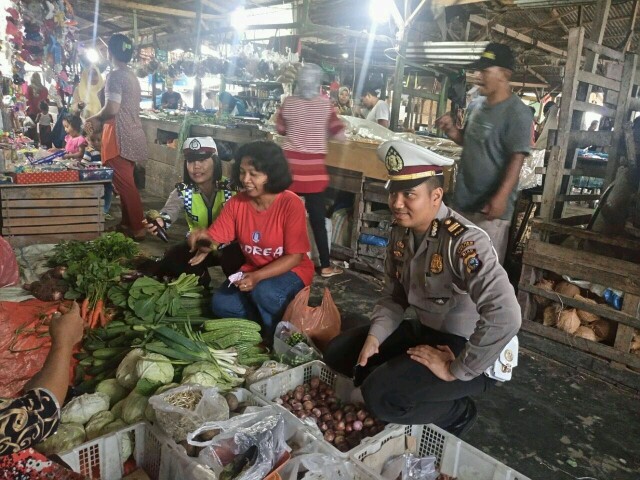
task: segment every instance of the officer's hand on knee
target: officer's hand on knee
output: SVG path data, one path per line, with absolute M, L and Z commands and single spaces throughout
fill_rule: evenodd
M 435 348 L 428 345 L 420 345 L 409 349 L 408 348 L 407 353 L 411 359 L 425 366 L 435 375 L 442 380 L 447 381 L 452 381 L 457 379 L 450 371 L 449 367 L 452 361 L 455 360 L 455 356 L 451 350 L 447 345 L 439 345 Z
M 362 366 L 366 366 L 368 359 L 379 352 L 379 342 L 377 338 L 372 335 L 368 335 L 362 348 L 358 360 L 358 365 Z

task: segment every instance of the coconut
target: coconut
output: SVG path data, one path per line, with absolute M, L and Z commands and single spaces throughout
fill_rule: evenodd
M 632 340 L 630 350 L 632 351 L 630 352 L 639 353 L 640 355 L 640 338 L 638 337 L 637 337 Z
M 548 326 L 556 326 L 559 316 L 560 308 L 556 305 L 551 305 L 544 308 L 543 321 L 543 325 Z
M 534 286 L 550 292 L 552 292 L 554 287 L 554 282 L 543 278 L 533 285 Z M 537 304 L 541 306 L 546 306 L 550 304 L 551 300 L 542 296 L 534 295 L 534 299 Z
M 569 283 L 565 281 L 560 281 L 555 287 L 555 291 L 560 294 L 572 298 L 580 294 L 580 288 L 575 285 Z
M 587 326 L 580 326 L 576 331 L 574 334 L 575 336 L 580 337 L 584 339 L 596 342 L 600 340 L 591 328 Z
M 600 316 L 584 310 L 577 309 L 577 314 L 581 321 L 581 322 L 585 323 L 590 324 L 600 319 Z M 595 300 L 583 297 L 579 294 L 574 297 L 574 299 L 582 301 L 593 305 L 597 305 L 597 302 Z
M 575 309 L 567 309 L 561 311 L 558 320 L 557 324 L 557 328 L 571 334 L 575 333 L 580 326 L 580 320 L 577 314 Z
M 613 324 L 608 320 L 604 319 L 600 319 L 592 324 L 591 323 L 591 327 L 596 335 L 596 336 L 602 340 L 613 340 L 614 332 Z

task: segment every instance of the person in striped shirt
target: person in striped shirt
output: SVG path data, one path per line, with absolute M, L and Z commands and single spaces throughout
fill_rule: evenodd
M 289 164 L 293 179 L 290 189 L 305 199 L 305 204 L 320 259 L 320 275 L 326 278 L 343 273 L 342 269 L 331 265 L 325 221 L 326 213 L 324 192 L 329 184 L 329 177 L 325 164 L 328 138 L 344 138 L 344 126 L 336 114 L 330 100 L 322 96 L 320 90 L 323 73 L 322 69 L 314 64 L 305 64 L 300 70 L 297 79 L 296 94 L 285 99 L 277 115 L 276 122 L 277 132 L 286 137 L 282 146 Z

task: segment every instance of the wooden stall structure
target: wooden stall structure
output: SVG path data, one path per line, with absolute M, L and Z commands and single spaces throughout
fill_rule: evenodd
M 532 233 L 524 252 L 522 273 L 518 287 L 518 296 L 523 315 L 524 344 L 557 359 L 601 376 L 609 380 L 640 391 L 640 355 L 629 352 L 635 329 L 640 329 L 640 264 L 609 256 L 576 249 L 575 245 L 586 241 L 602 246 L 604 250 L 621 250 L 640 251 L 640 240 L 626 239 L 605 236 L 568 226 L 541 221 L 534 221 Z M 601 325 L 608 333 L 603 343 L 581 338 L 554 327 L 543 325 L 540 297 L 566 308 L 576 308 L 599 316 L 606 321 Z M 622 307 L 620 311 L 606 304 L 588 302 L 581 298 L 574 298 L 535 286 L 542 278 L 548 278 L 566 276 L 623 292 Z M 564 243 L 552 243 L 544 238 L 557 242 L 564 239 Z
M 623 125 L 627 119 L 629 99 L 631 94 L 637 63 L 637 55 L 617 51 L 586 39 L 584 27 L 570 29 L 564 81 L 556 140 L 552 146 L 548 166 L 541 173 L 546 173 L 541 206 L 541 217 L 548 221 L 562 217 L 564 207 L 567 202 L 597 200 L 600 194 L 574 195 L 570 193 L 573 178 L 582 176 L 604 178 L 606 184 L 612 181 L 619 165 L 618 146 L 623 134 Z M 605 165 L 595 165 L 578 168 L 576 149 L 590 145 L 596 145 L 607 148 L 609 158 Z M 614 118 L 613 131 L 580 131 L 581 124 L 580 120 L 582 112 L 594 112 Z M 622 76 L 618 79 L 609 77 L 595 73 L 596 62 L 587 62 L 581 67 L 583 55 L 588 59 L 600 57 L 621 68 Z M 587 103 L 585 95 L 594 86 L 605 90 L 608 99 L 615 100 L 615 108 Z M 610 71 L 621 70 L 612 67 Z
M 77 183 L 39 184 L 18 185 L 14 184 L 0 184 L 0 203 L 2 215 L 2 234 L 14 248 L 33 244 L 48 243 L 57 243 L 63 240 L 89 240 L 99 237 L 104 230 L 104 182 L 81 182 Z

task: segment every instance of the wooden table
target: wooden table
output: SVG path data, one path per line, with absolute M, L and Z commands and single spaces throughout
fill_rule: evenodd
M 2 217 L 2 234 L 12 246 L 17 247 L 34 244 L 57 243 L 63 240 L 90 240 L 99 236 L 104 230 L 104 184 L 110 181 L 88 181 L 84 182 L 35 184 L 0 184 L 0 205 Z

